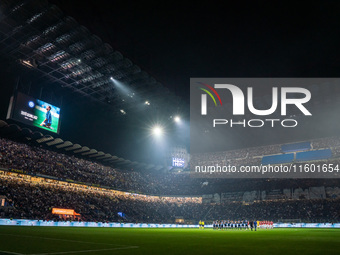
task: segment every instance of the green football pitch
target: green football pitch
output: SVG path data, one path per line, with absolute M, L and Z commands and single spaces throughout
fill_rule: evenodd
M 286 255 L 299 254 L 340 254 L 340 230 L 334 229 L 281 229 L 252 231 L 241 231 L 235 230 L 223 231 L 208 229 L 201 230 L 197 229 L 126 229 L 104 228 L 81 228 L 59 227 L 34 227 L 0 226 L 0 254 L 13 254 L 17 255 L 38 254 L 80 254 L 97 255 L 120 254 L 155 254 L 159 255 L 176 254 L 271 254 L 277 255 L 282 254 Z

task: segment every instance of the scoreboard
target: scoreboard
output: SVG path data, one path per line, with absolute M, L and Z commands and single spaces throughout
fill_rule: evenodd
M 185 160 L 183 158 L 179 158 L 173 157 L 172 160 L 172 165 L 173 167 L 177 167 L 184 168 L 185 166 Z
M 7 119 L 12 119 L 23 123 L 28 125 L 37 127 L 55 133 L 59 133 L 60 125 L 60 108 L 49 103 L 29 96 L 19 92 L 15 94 L 17 95 L 11 97 L 10 103 L 7 115 Z

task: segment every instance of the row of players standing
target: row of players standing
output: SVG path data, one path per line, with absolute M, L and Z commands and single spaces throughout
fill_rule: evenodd
M 213 221 L 213 228 L 216 229 L 249 229 L 251 230 L 259 228 L 266 229 L 273 229 L 274 227 L 274 222 L 272 221 L 255 221 L 257 220 L 251 221 L 245 220 L 237 221 L 223 220 Z
M 245 230 L 250 229 L 252 232 L 254 228 L 255 232 L 256 231 L 259 224 L 259 222 L 255 220 L 254 221 L 242 220 L 237 221 L 223 220 L 218 220 L 213 222 L 213 229 L 222 229 L 220 230 L 226 229 L 230 229 Z

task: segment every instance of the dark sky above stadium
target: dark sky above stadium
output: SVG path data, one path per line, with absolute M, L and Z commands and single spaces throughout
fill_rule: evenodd
M 311 1 L 307 2 L 291 1 L 232 1 L 179 2 L 129 1 L 108 1 L 102 0 L 83 2 L 85 1 L 50 0 L 67 14 L 76 18 L 76 20 L 136 63 L 177 94 L 185 99 L 189 96 L 189 77 L 317 77 L 338 76 L 339 54 L 338 47 L 340 38 L 338 31 L 340 23 L 338 13 L 340 3 L 336 1 Z
M 338 13 L 340 1 L 268 1 L 188 2 L 108 1 L 50 0 L 49 2 L 56 5 L 67 15 L 71 16 L 103 40 L 150 74 L 184 100 L 189 101 L 189 77 L 338 77 L 340 67 L 339 34 L 340 22 Z M 128 158 L 132 150 L 143 145 L 144 141 L 135 125 L 126 126 L 124 134 L 109 130 L 114 128 L 111 124 L 88 121 L 88 116 L 76 115 L 85 120 L 74 123 L 64 119 L 61 128 L 65 138 L 112 153 Z M 98 129 L 97 133 L 93 135 L 92 144 L 86 142 L 90 134 L 84 134 L 78 131 L 85 125 L 90 129 Z M 261 145 L 263 138 L 254 138 L 252 145 Z M 271 141 L 273 143 L 284 141 L 286 137 L 282 135 Z M 315 135 L 326 136 L 327 134 L 315 133 Z M 120 144 L 120 148 L 115 147 L 111 144 Z M 107 140 L 108 135 L 113 139 Z M 66 131 L 73 128 L 73 132 Z M 78 113 L 72 113 L 73 117 Z

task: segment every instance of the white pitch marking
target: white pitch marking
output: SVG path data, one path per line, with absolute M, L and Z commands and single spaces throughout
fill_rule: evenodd
M 63 241 L 79 243 L 96 244 L 106 245 L 115 246 L 131 247 L 135 247 L 136 246 L 132 246 L 117 244 L 102 243 L 90 242 L 74 240 L 62 239 L 57 238 L 53 238 L 37 236 L 20 235 L 8 234 L 0 233 L 0 235 L 14 236 L 19 237 L 37 238 L 45 239 L 50 240 L 54 240 Z
M 25 254 L 14 252 L 0 250 L 0 252 L 8 254 L 19 255 L 25 255 Z
M 26 255 L 51 255 L 64 254 L 81 253 L 93 252 L 102 251 L 118 250 L 125 249 L 132 249 L 139 248 L 139 246 L 128 246 L 126 247 L 111 248 L 105 249 L 88 250 L 74 251 L 56 252 L 46 253 L 28 254 Z M 23 255 L 25 254 L 21 254 L 19 255 Z

